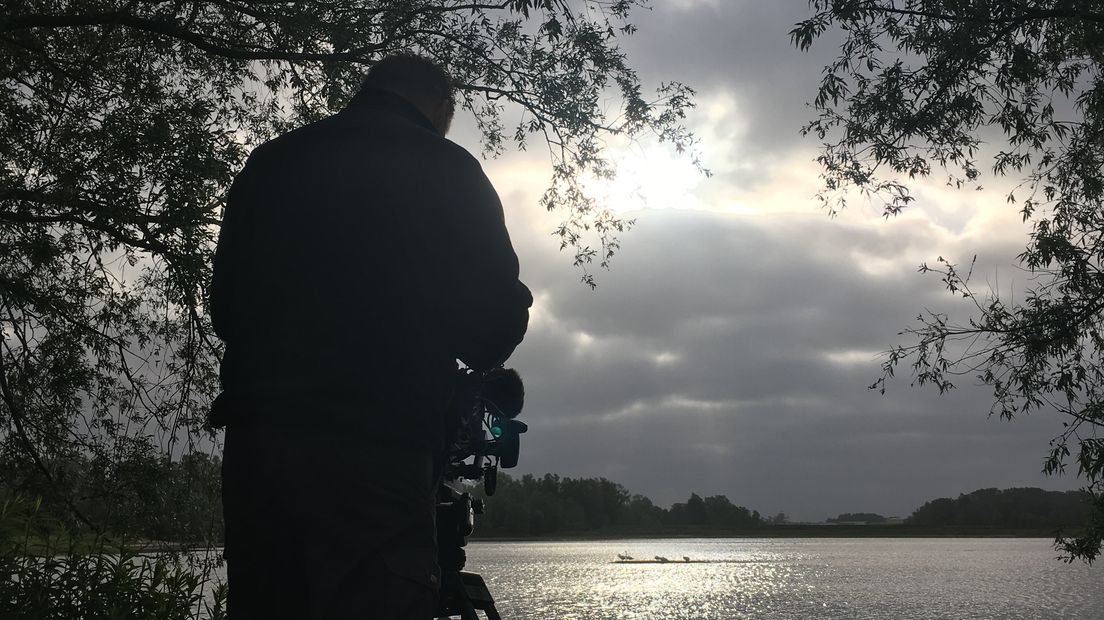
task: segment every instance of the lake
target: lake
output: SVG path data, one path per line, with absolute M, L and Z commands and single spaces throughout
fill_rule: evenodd
M 505 619 L 599 620 L 776 618 L 881 619 L 969 618 L 1018 619 L 1073 618 L 1104 619 L 1104 567 L 1058 562 L 1049 539 L 962 538 L 958 539 L 671 539 L 557 542 L 470 542 L 467 569 L 483 574 Z M 613 564 L 619 553 L 643 560 L 663 555 L 672 561 L 666 564 Z

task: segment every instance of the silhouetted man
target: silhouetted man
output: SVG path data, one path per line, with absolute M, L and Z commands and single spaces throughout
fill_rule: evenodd
M 230 190 L 214 266 L 211 307 L 216 332 L 227 343 L 221 371 L 223 390 L 212 411 L 212 424 L 227 427 L 222 471 L 231 618 L 431 618 L 437 584 L 434 515 L 437 464 L 443 447 L 447 411 L 459 360 L 478 370 L 503 364 L 524 336 L 532 297 L 518 278 L 518 263 L 505 227 L 500 201 L 476 159 L 446 138 L 455 99 L 448 75 L 436 65 L 417 56 L 395 55 L 372 67 L 361 90 L 344 111 L 263 144 L 254 151 Z

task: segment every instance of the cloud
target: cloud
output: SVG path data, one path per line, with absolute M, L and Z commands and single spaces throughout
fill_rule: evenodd
M 1045 440 L 1057 432 L 1057 421 L 1043 417 L 1009 424 L 987 420 L 988 394 L 965 383 L 962 393 L 941 399 L 898 381 L 885 398 L 865 389 L 879 374 L 878 352 L 899 341 L 896 333 L 925 305 L 953 310 L 959 303 L 941 290 L 939 279 L 914 273 L 923 248 L 946 242 L 947 231 L 920 221 L 893 221 L 859 226 L 815 214 L 762 218 L 707 211 L 645 211 L 616 265 L 593 293 L 570 278 L 552 277 L 563 257 L 535 243 L 524 245 L 522 260 L 542 276 L 530 281 L 538 296 L 537 319 L 512 362 L 527 380 L 529 433 L 522 460 L 524 471 L 607 476 L 664 503 L 686 499 L 690 491 L 720 493 L 761 512 L 784 510 L 801 518 L 817 519 L 859 509 L 904 515 L 935 495 L 962 492 L 985 486 L 1047 484 L 1037 472 Z
M 990 283 L 1005 291 L 1024 291 L 1025 275 L 1013 266 L 1026 230 L 1004 199 L 1011 184 L 996 180 L 980 191 L 953 190 L 938 180 L 913 182 L 918 207 L 885 221 L 879 204 L 856 201 L 836 218 L 829 218 L 813 198 L 820 186 L 815 148 L 798 134 L 832 41 L 824 41 L 813 55 L 793 50 L 785 34 L 808 11 L 805 3 L 684 1 L 656 3 L 655 11 L 638 13 L 639 33 L 624 45 L 646 84 L 677 78 L 699 89 L 699 107 L 690 118 L 714 177 L 693 179 L 654 144 L 617 145 L 628 169 L 622 184 L 607 188 L 612 205 L 638 219 L 609 272 L 600 271 L 598 291 L 589 291 L 549 233 L 562 216 L 540 210 L 536 200 L 549 178 L 548 162 L 538 153 L 512 153 L 485 165 L 506 206 L 507 220 L 522 262 L 522 275 L 537 297 L 529 333 L 511 362 L 527 380 L 529 433 L 524 437 L 520 472 L 609 477 L 662 503 L 685 500 L 689 493 L 720 494 L 765 514 L 782 510 L 804 520 L 862 511 L 905 516 L 925 500 L 991 486 L 1076 487 L 1073 479 L 1045 479 L 1039 472 L 1046 441 L 1060 431 L 1059 420 L 1042 414 L 1008 423 L 986 417 L 992 397 L 968 377 L 948 396 L 910 387 L 906 368 L 885 397 L 865 389 L 880 373 L 878 352 L 904 340 L 896 334 L 926 307 L 964 320 L 970 308 L 944 290 L 937 276 L 917 274 L 917 266 L 941 256 L 966 266 L 976 253 L 975 280 L 982 291 Z M 459 121 L 458 142 L 472 146 L 470 134 Z M 621 196 L 638 191 L 647 199 L 636 203 Z
M 731 98 L 741 117 L 738 123 L 746 127 L 751 142 L 761 146 L 760 158 L 784 151 L 799 143 L 798 127 L 811 113 L 805 105 L 814 95 L 825 57 L 800 52 L 789 43 L 788 33 L 795 23 L 809 15 L 808 5 L 798 2 L 759 2 L 748 0 L 697 2 L 691 9 L 679 3 L 656 3 L 654 10 L 637 12 L 634 21 L 639 28 L 638 34 L 624 41 L 624 48 L 647 84 L 673 80 L 684 82 L 697 90 L 707 100 L 720 94 Z M 830 35 L 817 49 L 830 50 Z M 705 104 L 700 106 L 708 114 Z

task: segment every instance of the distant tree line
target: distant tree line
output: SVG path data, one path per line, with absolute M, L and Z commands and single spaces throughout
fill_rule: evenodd
M 957 499 L 941 498 L 927 502 L 906 519 L 906 525 L 929 527 L 991 527 L 1027 529 L 1081 527 L 1088 523 L 1091 510 L 1091 496 L 1083 491 L 1048 491 L 1037 488 L 1014 488 L 1003 490 L 990 488 L 959 495 Z
M 835 518 L 828 518 L 825 522 L 834 524 L 851 523 L 882 524 L 887 521 L 886 517 L 875 513 L 843 513 Z
M 39 520 L 77 530 L 84 528 L 80 517 L 100 525 L 102 533 L 138 540 L 193 544 L 220 543 L 223 536 L 219 457 L 196 452 L 171 460 L 156 451 L 133 448 L 124 458 L 103 459 L 80 457 L 51 465 L 55 484 L 43 484 L 41 469 L 15 466 L 0 456 L 0 502 L 16 497 L 39 502 Z M 495 496 L 486 499 L 480 484 L 472 487 L 472 494 L 487 500 L 487 512 L 478 518 L 476 537 L 521 537 L 611 535 L 721 534 L 782 526 L 790 521 L 783 512 L 769 517 L 732 502 L 725 495 L 702 496 L 692 492 L 687 500 L 665 508 L 655 505 L 651 499 L 604 478 L 572 478 L 553 475 L 513 477 L 500 473 Z M 1089 496 L 1081 491 L 1056 492 L 1036 488 L 990 489 L 926 502 L 904 521 L 914 528 L 997 528 L 1045 531 L 1086 526 L 1090 513 Z M 885 524 L 886 518 L 876 513 L 842 513 L 827 523 Z M 43 496 L 41 489 L 57 490 Z
M 130 450 L 120 446 L 126 453 L 116 458 L 68 456 L 50 464 L 51 484 L 46 483 L 44 470 L 0 458 L 3 474 L 0 478 L 0 502 L 17 498 L 38 503 L 36 522 L 75 531 L 89 531 L 88 523 L 96 525 L 96 533 L 133 540 L 204 544 L 221 542 L 223 537 L 221 493 L 221 458 L 200 452 L 191 452 L 178 459 L 172 459 L 142 443 L 135 443 Z
M 667 509 L 657 506 L 647 497 L 629 492 L 621 485 L 602 478 L 563 478 L 549 473 L 539 478 L 528 474 L 516 479 L 500 473 L 497 491 L 489 500 L 487 512 L 478 521 L 477 536 L 538 536 L 601 533 L 613 534 L 693 531 L 698 532 L 735 530 L 761 527 L 765 523 L 758 512 L 734 504 L 724 495 L 703 497 L 693 492 L 686 502 L 676 503 Z M 474 494 L 484 497 L 479 488 Z

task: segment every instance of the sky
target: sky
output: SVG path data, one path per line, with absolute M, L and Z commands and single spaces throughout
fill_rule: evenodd
M 550 177 L 549 161 L 536 148 L 483 163 L 501 196 L 523 276 L 536 297 L 527 337 L 510 361 L 527 382 L 527 406 L 521 417 L 530 425 L 515 474 L 552 472 L 565 476 L 606 477 L 665 506 L 691 495 L 726 495 L 730 500 L 766 515 L 784 512 L 795 520 L 820 521 L 847 511 L 906 516 L 926 501 L 989 487 L 1077 488 L 1075 477 L 1047 478 L 1040 473 L 1048 441 L 1061 430 L 1058 416 L 1039 414 L 1008 422 L 988 415 L 992 394 L 966 376 L 950 394 L 913 386 L 905 368 L 882 395 L 866 388 L 880 376 L 880 352 L 909 340 L 899 335 L 926 308 L 966 317 L 963 301 L 947 294 L 937 276 L 917 273 L 918 265 L 941 257 L 966 265 L 976 253 L 975 281 L 980 291 L 991 285 L 1007 296 L 1021 295 L 1026 281 L 1014 258 L 1024 247 L 1027 229 L 1005 198 L 1009 181 L 983 177 L 981 190 L 954 190 L 937 181 L 912 183 L 917 206 L 887 221 L 878 206 L 856 202 L 833 218 L 814 199 L 819 186 L 815 141 L 799 136 L 822 66 L 834 50 L 827 40 L 805 54 L 790 46 L 787 33 L 808 11 L 805 1 L 659 0 L 632 20 L 640 30 L 622 45 L 646 86 L 673 79 L 687 83 L 699 93 L 688 124 L 702 140 L 702 155 L 714 176 L 706 178 L 664 148 L 646 142 L 620 149 L 621 179 L 603 189 L 610 206 L 636 220 L 610 270 L 597 270 L 598 289 L 586 288 L 551 232 L 563 214 L 545 214 L 537 202 Z M 478 153 L 478 142 L 470 119 L 458 118 L 452 139 Z

